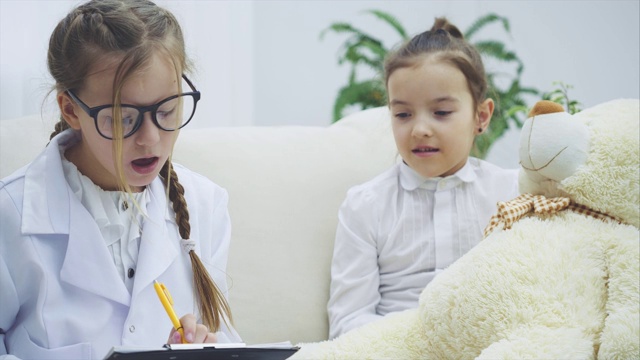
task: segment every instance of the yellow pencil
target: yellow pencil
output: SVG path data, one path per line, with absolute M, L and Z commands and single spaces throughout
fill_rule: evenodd
M 156 280 L 154 280 L 154 287 L 159 298 L 171 321 L 175 329 L 180 333 L 181 337 L 182 343 L 186 343 L 183 328 L 172 306 L 173 302 L 172 298 L 169 292 L 164 285 Z

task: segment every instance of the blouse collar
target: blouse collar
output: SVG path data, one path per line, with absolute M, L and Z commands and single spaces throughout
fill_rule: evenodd
M 469 158 L 463 167 L 455 173 L 449 176 L 441 177 L 425 178 L 403 162 L 399 164 L 400 170 L 400 182 L 402 187 L 409 192 L 419 188 L 430 190 L 445 190 L 453 188 L 462 183 L 466 183 L 473 182 L 477 177 L 474 167 L 475 162 L 473 158 Z
M 64 149 L 61 149 L 62 166 L 70 188 L 91 215 L 95 220 L 105 241 L 108 246 L 114 243 L 124 236 L 131 240 L 140 236 L 140 230 L 144 215 L 139 212 L 132 200 L 140 206 L 140 210 L 145 211 L 150 200 L 147 188 L 138 193 L 134 193 L 131 200 L 130 195 L 122 191 L 105 191 L 95 184 L 87 177 L 79 172 L 76 166 L 64 158 Z M 131 222 L 130 226 L 126 226 L 125 222 Z M 123 233 L 128 229 L 128 234 Z M 131 213 L 135 211 L 135 216 Z

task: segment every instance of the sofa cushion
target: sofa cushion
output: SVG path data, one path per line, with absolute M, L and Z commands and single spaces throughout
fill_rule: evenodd
M 238 331 L 248 344 L 290 340 L 295 343 L 323 340 L 328 337 L 328 321 L 326 307 L 329 292 L 330 266 L 339 207 L 350 187 L 368 180 L 396 162 L 396 152 L 386 107 L 356 113 L 328 127 L 309 127 L 299 126 L 184 129 L 176 145 L 174 160 L 208 177 L 229 191 L 232 237 L 228 270 L 230 290 L 230 302 Z

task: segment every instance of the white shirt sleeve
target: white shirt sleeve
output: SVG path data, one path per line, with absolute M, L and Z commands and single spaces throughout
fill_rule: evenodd
M 13 355 L 0 355 L 0 360 L 20 360 L 19 358 Z
M 20 309 L 20 302 L 14 281 L 11 275 L 5 257 L 11 252 L 12 248 L 5 248 L 4 245 L 10 243 L 8 239 L 19 238 L 19 233 L 21 220 L 17 211 L 15 211 L 15 207 L 11 208 L 13 200 L 5 189 L 0 189 L 0 206 L 2 213 L 2 231 L 0 234 L 0 248 L 3 250 L 0 253 L 0 328 L 2 331 L 0 334 L 0 359 L 5 360 L 14 360 L 19 359 L 13 355 L 7 355 L 6 337 L 5 332 L 16 325 L 16 318 Z
M 380 294 L 378 290 L 380 282 L 380 277 L 377 259 L 377 248 L 372 230 L 376 221 L 371 204 L 353 195 L 348 195 L 339 212 L 331 273 L 330 299 L 328 305 L 328 311 L 330 327 L 329 337 L 333 338 L 352 329 L 381 317 L 377 313 L 376 308 L 380 300 Z
M 2 304 L 2 312 L 0 315 L 0 327 L 3 331 L 0 334 L 0 359 L 5 360 L 14 360 L 19 358 L 12 355 L 7 355 L 6 341 L 4 331 L 13 326 L 19 307 L 17 296 L 14 286 L 7 267 L 3 259 L 0 256 L 0 289 L 3 289 L 0 293 L 0 304 Z

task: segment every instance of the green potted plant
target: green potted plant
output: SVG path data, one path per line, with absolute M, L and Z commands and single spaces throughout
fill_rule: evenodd
M 475 40 L 475 35 L 491 24 L 498 23 L 506 33 L 510 35 L 510 25 L 507 18 L 492 13 L 479 17 L 464 33 L 465 38 L 477 48 L 486 61 L 490 59 L 504 63 L 503 69 L 514 69 L 513 71 L 487 72 L 490 95 L 496 102 L 496 109 L 489 127 L 485 133 L 477 138 L 472 155 L 484 159 L 492 144 L 506 132 L 512 124 L 520 128 L 526 118 L 527 106 L 525 96 L 539 96 L 540 92 L 534 88 L 521 85 L 521 78 L 524 65 L 515 52 L 508 50 L 503 42 L 496 40 Z M 338 65 L 347 64 L 351 67 L 347 84 L 340 88 L 334 104 L 333 115 L 334 122 L 344 117 L 346 108 L 357 106 L 363 109 L 386 105 L 386 93 L 382 78 L 384 58 L 391 49 L 384 46 L 381 40 L 345 22 L 335 22 L 320 33 L 321 40 L 329 32 L 348 35 L 338 52 Z M 398 36 L 398 42 L 410 39 L 407 32 L 398 20 L 390 14 L 379 10 L 366 10 L 365 14 L 371 15 L 382 21 L 392 28 Z M 370 78 L 359 79 L 357 71 L 364 67 L 372 69 L 376 75 Z M 498 87 L 498 83 L 507 85 Z
M 582 104 L 578 100 L 574 99 L 570 99 L 568 92 L 573 86 L 564 83 L 560 81 L 552 82 L 556 87 L 553 91 L 547 92 L 542 95 L 542 100 L 548 100 L 553 101 L 562 105 L 565 107 L 568 113 L 573 114 L 580 112 Z

